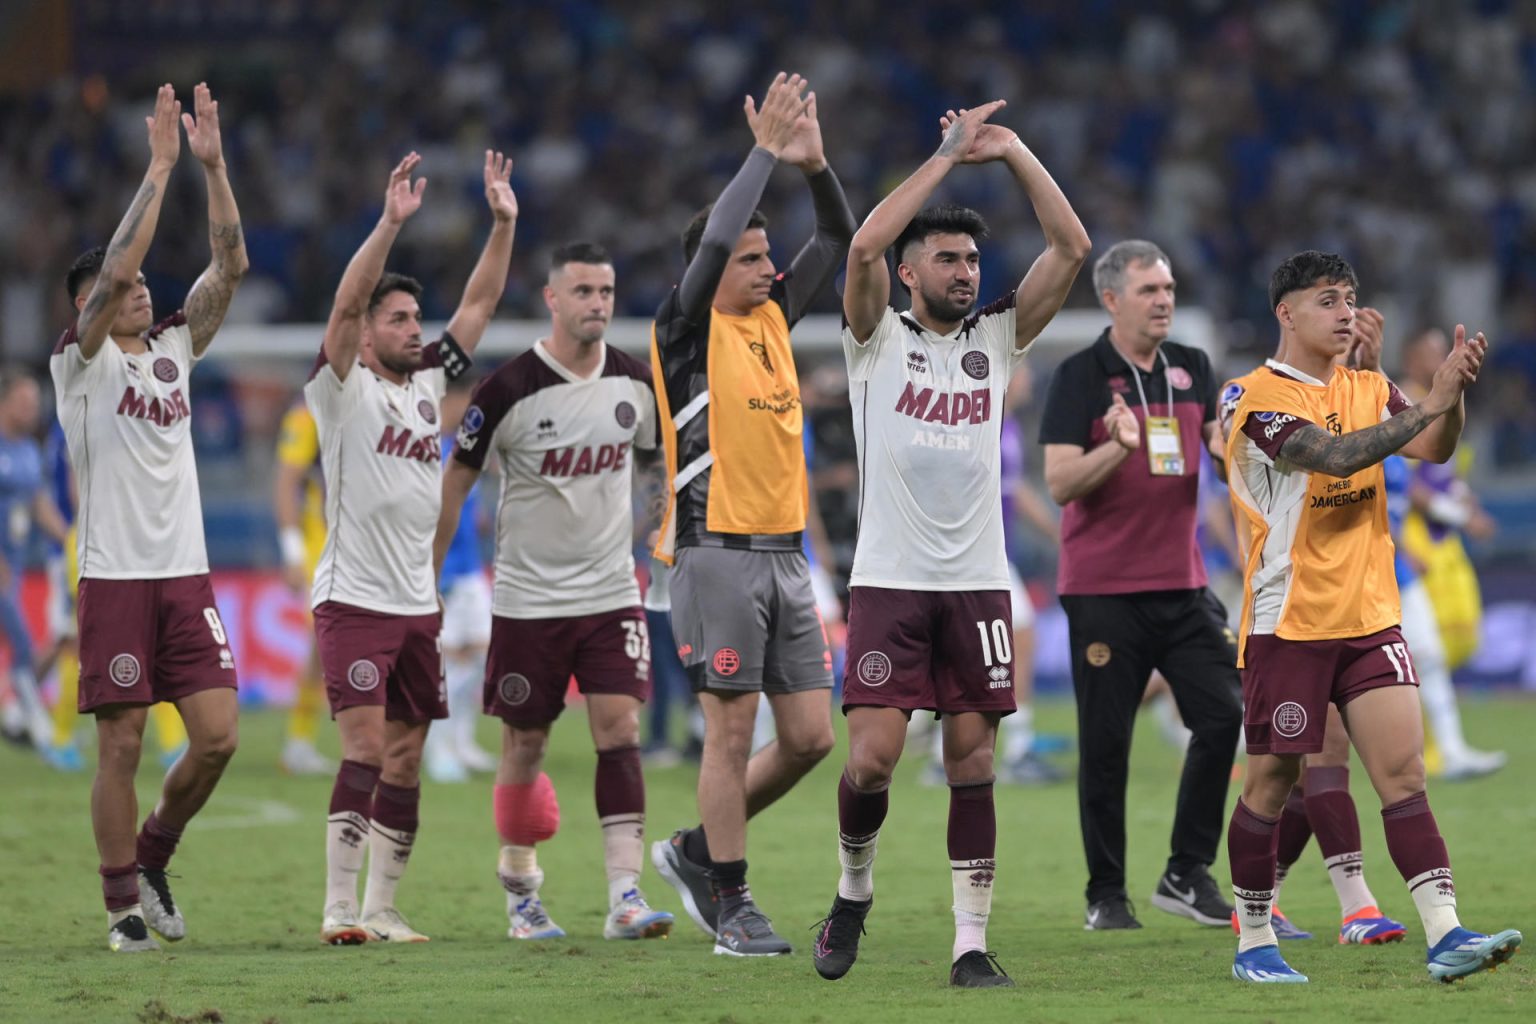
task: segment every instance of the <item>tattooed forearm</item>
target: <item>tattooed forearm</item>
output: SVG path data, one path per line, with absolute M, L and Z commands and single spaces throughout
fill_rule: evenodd
M 243 245 L 243 234 L 240 222 L 229 223 L 211 222 L 209 227 L 212 256 L 209 266 L 194 285 L 185 303 L 184 312 L 196 348 L 200 350 L 212 339 L 223 320 L 248 264 Z
M 1279 452 L 1280 458 L 1300 468 L 1342 478 L 1381 461 L 1398 450 L 1425 429 L 1434 418 L 1426 414 L 1421 407 L 1415 406 L 1383 423 L 1336 437 L 1314 424 L 1308 424 L 1294 431 L 1284 442 Z
M 101 272 L 81 312 L 79 322 L 84 329 L 105 312 L 114 299 L 114 288 L 119 289 L 119 297 L 123 290 L 116 273 L 123 260 L 125 250 L 134 242 L 152 202 L 159 193 L 155 181 L 145 180 L 136 194 L 126 215 L 111 239 L 104 255 Z

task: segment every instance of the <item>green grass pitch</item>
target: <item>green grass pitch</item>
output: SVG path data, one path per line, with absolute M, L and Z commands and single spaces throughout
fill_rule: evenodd
M 875 873 L 877 900 L 857 966 L 837 984 L 816 977 L 810 962 L 811 931 L 836 889 L 835 788 L 846 746 L 750 827 L 753 893 L 796 948 L 793 956 L 757 962 L 716 956 L 648 864 L 644 884 L 653 903 L 679 914 L 670 940 L 617 944 L 600 938 L 606 894 L 592 797 L 593 759 L 582 713 L 574 707 L 557 726 L 549 767 L 564 807 L 562 831 L 541 849 L 546 904 L 571 937 L 542 945 L 508 941 L 487 781 L 424 787 L 421 837 L 399 897 L 403 912 L 434 941 L 423 946 L 331 948 L 317 942 L 323 883 L 323 819 L 331 781 L 287 778 L 276 767 L 283 719 L 272 711 L 244 716 L 240 751 L 208 808 L 190 827 L 172 869 L 190 936 L 161 954 L 121 957 L 108 952 L 88 812 L 90 775 L 56 775 L 23 751 L 0 750 L 0 907 L 0 1022 L 455 1022 L 653 1021 L 734 1024 L 981 1021 L 1098 1022 L 1432 1022 L 1536 1020 L 1536 977 L 1527 953 L 1502 970 L 1449 987 L 1428 980 L 1420 923 L 1384 848 L 1375 798 L 1358 766 L 1353 774 L 1370 882 L 1385 911 L 1410 925 L 1404 944 L 1371 949 L 1336 946 L 1337 906 L 1314 844 L 1285 886 L 1282 905 L 1318 938 L 1284 945 L 1290 963 L 1312 977 L 1310 986 L 1250 986 L 1230 979 L 1234 936 L 1162 914 L 1147 901 L 1164 860 L 1179 761 L 1145 719 L 1138 738 L 1129 797 L 1130 881 L 1145 929 L 1130 933 L 1086 933 L 1081 929 L 1084 874 L 1073 787 L 998 788 L 999 874 L 988 939 L 1018 988 L 959 993 L 946 988 L 952 925 L 945 845 L 946 793 L 918 785 L 915 761 L 900 767 Z M 1521 927 L 1536 941 L 1535 760 L 1528 738 L 1536 728 L 1536 700 L 1507 696 L 1464 702 L 1468 733 L 1479 745 L 1509 750 L 1513 763 L 1493 779 L 1431 786 L 1431 798 L 1455 864 L 1464 923 L 1481 930 Z M 648 772 L 650 839 L 694 821 L 694 769 L 688 766 Z M 1072 732 L 1071 707 L 1049 700 L 1038 711 L 1045 731 Z M 139 784 L 142 817 L 156 791 L 158 770 L 146 755 Z M 1227 879 L 1224 847 L 1215 874 Z

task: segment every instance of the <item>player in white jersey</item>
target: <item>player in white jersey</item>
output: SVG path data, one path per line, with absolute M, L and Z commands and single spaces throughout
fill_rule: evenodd
M 188 376 L 213 339 L 248 264 L 238 212 L 224 167 L 217 106 L 205 85 L 197 85 L 193 114 L 182 115 L 171 85 L 161 86 L 148 124 L 151 159 L 147 174 L 109 245 L 78 258 L 66 281 L 80 316 L 55 347 L 50 367 L 78 490 L 80 710 L 95 713 L 100 748 L 91 810 L 113 951 L 158 949 L 145 924 L 172 942 L 185 936 L 185 924 L 166 883 L 165 868 L 187 823 L 207 801 L 236 746 L 236 670 L 210 585 L 190 424 Z M 182 311 L 156 324 L 142 266 L 180 148 L 178 116 L 185 126 L 188 148 L 203 166 L 209 197 L 210 264 L 192 287 Z M 137 805 L 134 784 L 149 704 L 172 700 L 187 725 L 189 747 L 166 774 L 160 799 L 135 839 Z
M 994 751 L 998 721 L 1014 709 L 1009 586 L 1001 513 L 999 424 L 1011 370 L 1060 307 L 1091 245 L 1059 186 L 1013 131 L 986 122 L 1003 100 L 942 117 L 943 140 L 936 153 L 874 210 L 852 240 L 844 296 L 845 344 L 860 468 L 860 520 L 852 575 L 844 700 L 851 750 L 838 790 L 841 876 L 837 896 L 817 936 L 814 965 L 824 978 L 839 979 L 852 966 L 873 895 L 872 869 L 879 830 L 887 813 L 889 785 L 913 710 L 942 714 L 944 766 L 951 790 L 948 836 L 956 926 L 949 983 L 959 987 L 1012 986 L 987 949 L 985 932 L 995 870 Z M 975 312 L 984 223 L 977 212 L 953 206 L 921 207 L 955 165 L 1001 161 L 1010 169 L 1035 208 L 1048 246 L 1015 290 Z M 893 244 L 897 277 L 913 302 L 908 313 L 892 310 L 885 253 Z
M 554 250 L 544 297 L 552 317 L 551 335 L 482 381 L 462 422 L 444 484 L 435 554 L 441 565 L 466 496 L 493 452 L 502 478 L 497 517 L 492 636 L 484 683 L 484 711 L 503 720 L 502 753 L 494 791 L 495 824 L 502 843 L 497 874 L 507 894 L 510 938 L 538 940 L 564 936 L 545 910 L 538 893 L 544 877 L 536 859 L 536 844 L 553 836 L 560 820 L 553 786 L 542 767 L 551 728 L 563 709 L 566 686 L 573 675 L 585 698 L 597 758 L 595 796 L 603 836 L 609 911 L 603 934 L 610 939 L 653 938 L 670 933 L 673 915 L 650 908 L 638 886 L 643 856 L 644 795 L 639 744 L 639 708 L 650 692 L 650 648 L 633 562 L 631 499 L 634 461 L 640 449 L 654 453 L 659 440 L 650 366 L 606 345 L 604 335 L 614 304 L 614 268 L 605 249 L 590 243 L 573 243 Z
M 441 340 L 423 344 L 418 282 L 384 270 L 386 258 L 404 223 L 421 205 L 426 179 L 410 182 L 421 157 L 412 152 L 390 174 L 382 218 L 351 260 L 340 282 L 315 371 L 304 392 L 320 437 L 327 534 L 311 595 L 323 678 L 341 738 L 343 758 L 332 793 L 327 826 L 327 884 L 321 940 L 337 946 L 373 941 L 426 941 L 395 909 L 395 890 L 408 862 L 419 824 L 420 762 L 430 721 L 448 717 L 439 637 L 441 618 L 431 549 L 440 507 L 440 406 L 448 379 L 463 374 L 499 302 L 508 272 L 518 208 L 510 184 L 511 160 L 487 150 L 482 180 L 494 226 Z M 370 867 L 360 913 L 356 888 L 366 849 Z

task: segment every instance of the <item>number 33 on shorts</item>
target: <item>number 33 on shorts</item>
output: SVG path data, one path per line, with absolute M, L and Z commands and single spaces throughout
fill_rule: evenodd
M 647 625 L 643 620 L 622 620 L 619 624 L 624 631 L 624 652 L 635 664 L 637 676 L 643 677 L 648 674 L 651 654 Z

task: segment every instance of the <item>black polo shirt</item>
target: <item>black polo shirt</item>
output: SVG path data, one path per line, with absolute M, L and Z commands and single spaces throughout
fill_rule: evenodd
M 1107 328 L 1095 343 L 1061 362 L 1053 376 L 1042 417 L 1040 444 L 1074 444 L 1088 451 L 1111 441 L 1102 421 L 1116 393 L 1122 396 L 1142 427 L 1142 444 L 1093 492 L 1066 505 L 1062 515 L 1058 587 L 1059 594 L 1116 594 L 1205 587 L 1207 579 L 1196 538 L 1199 469 L 1203 425 L 1216 419 L 1217 385 L 1208 356 L 1198 349 L 1166 340 L 1160 347 L 1168 362 L 1156 359 L 1150 372 L 1135 367 L 1112 346 Z M 1184 464 L 1182 476 L 1152 476 L 1147 452 L 1145 414 L 1133 374 L 1139 375 L 1151 416 L 1168 416 L 1168 383 L 1173 385 L 1173 415 L 1179 423 Z

